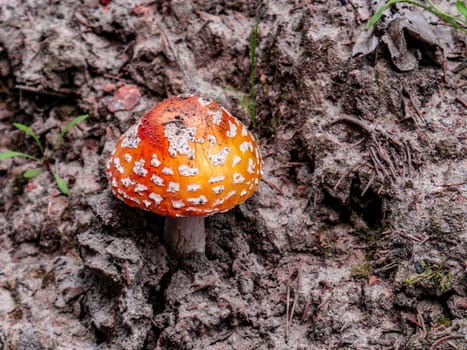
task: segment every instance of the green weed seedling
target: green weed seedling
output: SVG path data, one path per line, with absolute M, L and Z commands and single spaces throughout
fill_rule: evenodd
M 446 23 L 451 26 L 463 32 L 467 32 L 467 8 L 465 4 L 462 0 L 456 0 L 456 8 L 459 14 L 457 15 L 453 15 L 445 12 L 435 5 L 431 0 L 426 0 L 427 4 L 422 3 L 417 1 L 409 0 L 390 0 L 382 6 L 378 8 L 376 12 L 370 19 L 365 28 L 367 30 L 377 23 L 382 16 L 384 11 L 385 11 L 392 6 L 398 3 L 405 3 L 416 6 L 433 14 Z
M 434 264 L 423 266 L 425 271 L 419 274 L 407 277 L 403 280 L 404 284 L 409 285 L 413 285 L 423 281 L 429 281 L 438 286 L 441 292 L 445 292 L 451 287 L 452 277 L 451 273 L 440 267 L 439 265 Z
M 351 277 L 357 279 L 359 279 L 368 280 L 371 270 L 370 265 L 367 263 L 362 263 L 362 264 L 355 266 L 352 267 L 351 272 Z
M 64 127 L 57 136 L 50 148 L 46 148 L 40 140 L 39 136 L 29 127 L 20 123 L 13 123 L 13 126 L 24 132 L 28 135 L 33 138 L 40 151 L 40 156 L 38 157 L 26 153 L 8 150 L 0 154 L 0 160 L 16 157 L 21 157 L 29 159 L 38 163 L 39 167 L 34 169 L 26 170 L 22 175 L 25 179 L 30 179 L 40 174 L 45 171 L 48 171 L 53 177 L 60 192 L 66 195 L 70 194 L 69 188 L 65 180 L 60 177 L 51 167 L 51 160 L 57 148 L 61 143 L 68 131 L 77 124 L 89 117 L 88 115 L 82 115 L 75 118 Z
M 216 99 L 217 100 L 227 91 L 233 92 L 238 99 L 241 105 L 246 111 L 250 119 L 252 128 L 255 128 L 256 124 L 256 103 L 255 80 L 255 69 L 256 51 L 258 36 L 258 27 L 261 20 L 261 15 L 257 20 L 255 25 L 252 29 L 250 36 L 250 48 L 249 52 L 250 58 L 250 75 L 249 79 L 250 87 L 250 95 L 248 96 L 239 92 L 233 87 L 231 85 L 227 85 L 222 91 Z

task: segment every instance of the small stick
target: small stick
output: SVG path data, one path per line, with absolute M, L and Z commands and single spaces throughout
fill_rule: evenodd
M 394 166 L 388 154 L 387 153 L 381 146 L 377 141 L 374 135 L 372 135 L 372 138 L 375 143 L 378 154 L 383 161 L 388 165 L 388 167 L 394 178 L 396 178 L 395 169 L 394 171 Z
M 289 325 L 293 324 L 292 323 L 293 318 L 296 305 L 297 304 L 299 291 L 301 287 L 301 270 L 303 263 L 303 257 L 300 257 L 299 260 L 298 264 L 296 268 L 297 272 L 297 288 L 294 294 L 294 299 L 291 310 L 290 314 Z
M 198 291 L 208 287 L 214 284 L 218 279 L 218 277 L 216 276 L 204 283 L 199 284 L 195 284 L 192 286 L 193 288 L 192 292 L 194 293 Z
M 290 268 L 288 265 L 288 275 L 286 287 L 286 335 L 286 341 L 288 341 L 289 329 L 289 311 L 290 293 Z
M 407 94 L 412 105 L 416 113 L 419 117 L 422 122 L 425 123 L 425 120 L 421 112 L 418 107 L 415 103 L 411 93 L 409 91 L 406 85 L 404 84 L 403 88 Z
M 467 184 L 467 180 L 462 182 L 450 184 L 446 184 L 436 185 L 439 187 L 445 187 L 449 188 L 452 187 L 456 187 L 461 186 Z
M 412 171 L 411 173 L 412 166 L 412 162 L 411 155 L 409 147 L 407 143 L 404 143 L 406 155 L 407 155 L 408 173 L 408 177 L 411 178 L 412 176 Z
M 369 126 L 362 121 L 353 117 L 348 116 L 344 116 L 336 119 L 337 120 L 332 121 L 324 127 L 328 127 L 341 122 L 345 122 L 356 125 L 357 126 L 364 130 L 369 134 L 373 134 L 374 130 Z
M 270 181 L 264 178 L 261 180 L 264 182 L 270 187 L 278 192 L 282 194 L 282 196 L 285 196 L 285 194 L 277 185 Z
M 461 337 L 462 336 L 452 335 L 448 335 L 441 338 L 440 338 L 436 341 L 433 344 L 430 348 L 430 350 L 435 350 L 438 345 L 443 342 L 450 339 L 460 339 Z
M 15 85 L 15 88 L 19 90 L 24 91 L 32 92 L 42 94 L 59 97 L 64 98 L 69 97 L 67 96 L 72 95 L 76 93 L 71 90 L 68 91 L 68 90 L 63 93 L 56 92 L 50 91 L 45 91 L 44 89 L 23 85 Z
M 338 287 L 336 287 L 331 291 L 331 295 L 323 300 L 321 302 L 317 307 L 317 310 L 320 310 L 331 298 L 333 293 L 336 289 Z
M 372 173 L 372 174 L 367 184 L 361 194 L 361 197 L 363 197 L 367 191 L 369 189 L 375 178 L 375 173 Z
M 350 174 L 352 170 L 352 167 L 350 167 L 342 173 L 342 174 L 333 187 L 333 189 L 335 192 L 338 188 L 340 184 L 346 176 Z
M 406 317 L 407 321 L 408 321 L 414 324 L 420 328 L 422 328 L 422 326 L 419 322 L 419 321 L 415 319 L 412 315 L 409 315 Z
M 309 308 L 311 304 L 311 300 L 308 298 L 304 308 L 300 322 L 300 324 L 303 324 L 305 321 L 306 317 L 308 313 Z
M 383 174 L 384 175 L 382 179 L 379 180 L 383 181 L 389 175 L 386 170 L 385 168 L 380 161 L 373 147 L 370 147 L 370 156 L 375 164 L 375 169 L 381 169 L 381 170 Z
M 423 339 L 426 335 L 426 330 L 425 323 L 423 317 L 423 312 L 418 306 L 417 309 L 417 320 L 420 322 L 421 326 L 421 335 Z
M 337 189 L 344 178 L 352 172 L 356 171 L 357 170 L 365 164 L 366 163 L 359 163 L 347 169 L 341 176 L 336 183 L 333 188 L 334 191 L 337 190 Z
M 467 102 L 459 96 L 456 95 L 455 98 L 455 100 L 459 102 L 465 107 L 467 107 Z
M 365 141 L 365 138 L 361 138 L 361 139 L 354 143 L 349 145 L 348 147 L 351 148 L 355 147 L 359 145 L 364 141 Z
M 125 272 L 126 282 L 127 286 L 130 286 L 131 282 L 131 279 L 129 269 L 128 263 L 129 262 L 125 261 Z

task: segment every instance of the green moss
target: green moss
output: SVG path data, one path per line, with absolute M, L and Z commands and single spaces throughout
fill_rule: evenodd
M 362 279 L 367 280 L 371 271 L 370 266 L 368 263 L 362 263 L 362 264 L 352 267 L 351 276 L 353 278 L 358 279 Z
M 452 274 L 448 271 L 440 267 L 439 265 L 434 264 L 432 265 L 425 265 L 423 266 L 425 270 L 422 273 L 407 277 L 403 280 L 404 284 L 409 286 L 418 284 L 427 281 L 432 283 L 438 287 L 441 292 L 444 292 L 450 289 L 452 281 Z
M 440 326 L 449 326 L 451 322 L 451 320 L 445 315 L 443 315 L 439 320 L 437 324 Z

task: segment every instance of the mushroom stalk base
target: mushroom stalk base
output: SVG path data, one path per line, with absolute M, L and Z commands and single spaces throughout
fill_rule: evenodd
M 204 217 L 199 217 L 191 216 L 193 217 L 166 218 L 164 229 L 164 236 L 163 236 L 166 247 L 170 255 L 176 257 L 186 256 L 187 255 L 194 252 L 205 254 L 205 236 Z

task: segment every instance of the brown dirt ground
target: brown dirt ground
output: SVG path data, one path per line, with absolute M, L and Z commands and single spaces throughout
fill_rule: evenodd
M 71 196 L 60 195 L 48 172 L 26 181 L 21 172 L 35 166 L 29 159 L 15 158 L 0 162 L 0 349 L 467 349 L 466 140 L 466 36 L 423 15 L 422 25 L 397 31 L 394 23 L 409 23 L 414 10 L 389 12 L 372 37 L 362 41 L 363 27 L 373 10 L 368 1 L 249 1 L 245 0 L 149 1 L 49 1 L 15 0 L 0 2 L 0 152 L 8 149 L 38 153 L 33 141 L 11 125 L 14 121 L 29 125 L 49 144 L 68 121 L 85 112 L 92 117 L 71 130 L 51 161 L 51 168 L 69 183 Z M 160 240 L 164 218 L 125 206 L 112 196 L 105 176 L 105 164 L 118 137 L 156 103 L 169 95 L 193 93 L 216 99 L 246 124 L 252 125 L 235 92 L 223 90 L 229 85 L 248 96 L 250 68 L 250 32 L 260 16 L 255 71 L 257 117 L 255 129 L 265 161 L 265 178 L 253 197 L 232 211 L 207 218 L 208 242 L 206 257 L 192 256 L 180 262 L 170 260 Z M 116 89 L 135 84 L 140 94 L 135 106 L 129 101 L 122 105 Z M 396 41 L 401 57 L 390 57 L 389 50 Z M 367 55 L 352 55 L 356 41 Z M 451 11 L 447 1 L 437 1 Z

